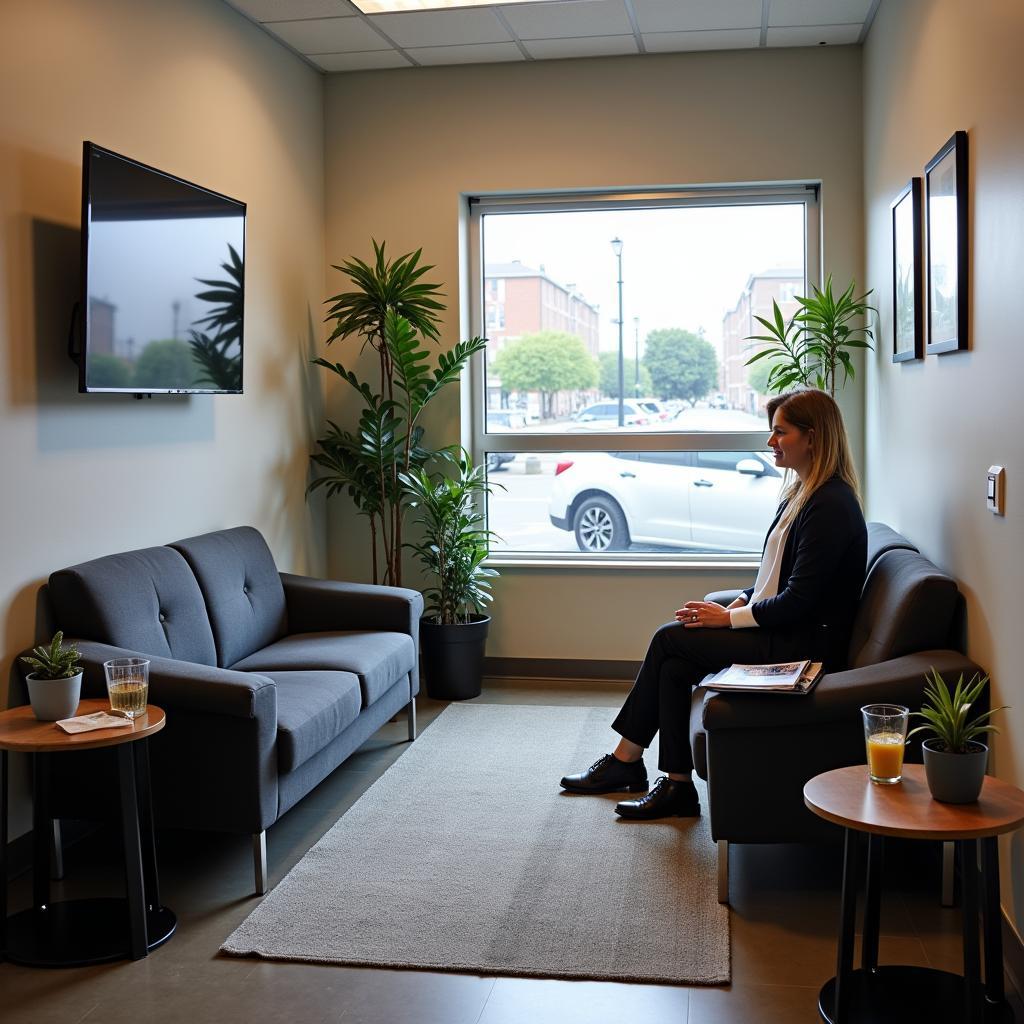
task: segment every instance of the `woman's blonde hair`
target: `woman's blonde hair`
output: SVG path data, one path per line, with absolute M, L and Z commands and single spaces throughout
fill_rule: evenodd
M 802 481 L 799 477 L 787 481 L 782 496 L 788 503 L 782 521 L 792 522 L 808 500 L 820 486 L 837 476 L 848 484 L 860 502 L 859 484 L 850 449 L 848 437 L 840 409 L 828 393 L 814 389 L 805 389 L 772 397 L 767 403 L 768 420 L 771 427 L 776 413 L 780 412 L 788 423 L 805 433 L 813 431 L 810 449 L 811 467 Z

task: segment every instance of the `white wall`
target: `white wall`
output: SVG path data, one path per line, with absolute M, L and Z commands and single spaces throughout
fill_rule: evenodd
M 820 179 L 822 184 L 824 266 L 840 280 L 862 279 L 861 49 L 846 47 L 668 55 L 354 73 L 330 76 L 327 89 L 327 257 L 334 264 L 351 255 L 369 256 L 371 236 L 386 241 L 394 255 L 421 247 L 450 296 L 444 336 L 448 343 L 469 330 L 460 303 L 460 196 L 496 190 L 564 189 Z M 721 587 L 748 585 L 754 572 L 654 570 L 505 570 L 496 587 L 495 616 L 487 653 L 497 657 L 633 660 L 641 658 L 650 632 L 687 598 Z M 365 580 L 369 572 L 364 521 L 355 519 L 343 499 L 332 499 L 327 520 L 331 570 L 340 576 Z M 459 440 L 459 398 L 453 389 L 428 424 L 433 443 Z M 331 414 L 343 422 L 354 422 L 354 402 L 347 388 L 327 390 Z M 849 390 L 843 404 L 859 451 L 862 430 L 859 384 Z M 334 343 L 330 358 L 349 361 L 355 349 Z M 328 290 L 341 291 L 347 279 L 330 271 Z M 808 126 L 827 125 L 826 140 Z
M 1024 6 L 1014 0 L 966 4 L 958 0 L 905 0 L 881 5 L 864 50 L 865 209 L 868 282 L 879 291 L 885 343 L 868 367 L 866 409 L 870 513 L 891 523 L 915 541 L 927 555 L 957 578 L 968 602 L 970 655 L 992 673 L 994 702 L 1014 705 L 1003 717 L 1004 734 L 996 740 L 992 764 L 999 778 L 1024 786 L 1024 633 L 1021 629 L 1021 582 L 1024 577 L 1024 460 L 1020 379 L 1024 371 L 1021 343 L 1020 283 L 1024 254 L 1024 128 L 1021 117 L 1024 77 L 1019 45 L 1024 36 Z M 913 175 L 923 176 L 924 165 L 956 129 L 968 131 L 970 152 L 970 350 L 903 364 L 890 363 L 892 319 L 889 203 Z M 1004 857 L 1004 900 L 1024 922 L 1024 842 L 1017 833 L 1011 857 Z M 990 464 L 1004 464 L 1007 476 L 1006 517 L 998 519 L 984 508 L 984 476 Z
M 324 566 L 322 510 L 312 515 L 303 498 L 311 431 L 319 423 L 318 378 L 307 379 L 307 358 L 320 335 L 318 307 L 323 291 L 323 78 L 225 5 L 204 0 L 5 0 L 0 27 L 0 475 L 5 487 L 0 509 L 0 635 L 5 675 L 15 653 L 33 639 L 35 588 L 55 569 L 107 553 L 169 541 L 204 531 L 246 523 L 262 528 L 283 568 L 320 571 Z M 125 396 L 77 395 L 77 370 L 64 354 L 72 303 L 77 299 L 82 144 L 85 138 L 248 203 L 245 395 L 154 398 L 143 402 Z

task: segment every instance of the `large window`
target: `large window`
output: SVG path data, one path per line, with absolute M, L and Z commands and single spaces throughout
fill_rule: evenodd
M 765 387 L 767 360 L 745 365 L 758 346 L 747 338 L 763 332 L 755 317 L 771 317 L 774 301 L 787 317 L 818 273 L 817 189 L 811 185 L 739 190 L 471 199 L 474 330 L 489 339 L 472 370 L 472 442 L 476 458 L 487 463 L 494 492 L 488 503 L 489 526 L 498 534 L 491 555 L 513 559 L 742 559 L 758 552 L 778 500 L 781 478 L 766 450 Z

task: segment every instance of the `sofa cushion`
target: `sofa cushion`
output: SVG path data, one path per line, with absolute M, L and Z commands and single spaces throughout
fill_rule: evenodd
M 359 679 L 364 707 L 373 703 L 399 679 L 413 670 L 417 656 L 411 636 L 403 633 L 355 631 L 295 634 L 287 636 L 232 665 L 235 670 L 272 674 L 276 671 L 322 670 L 354 673 Z
M 868 522 L 867 527 L 867 556 L 866 567 L 869 572 L 874 564 L 882 555 L 891 550 L 904 549 L 917 552 L 919 550 L 909 541 L 886 524 L 879 522 Z
M 958 598 L 958 589 L 954 580 L 940 570 L 921 554 L 912 550 L 894 549 L 880 556 L 868 575 L 853 628 L 848 663 L 850 668 L 859 668 L 924 650 L 945 648 Z
M 57 627 L 68 636 L 108 644 L 150 655 L 209 665 L 217 664 L 214 638 L 198 582 L 181 554 L 166 547 L 155 547 L 106 556 L 55 572 L 50 576 L 48 592 Z
M 202 592 L 213 633 L 219 666 L 226 667 L 273 642 L 286 633 L 286 608 L 283 586 L 272 556 L 261 534 L 251 527 L 239 527 L 181 540 L 169 546 L 182 554 L 194 573 Z
M 266 672 L 277 686 L 277 742 L 278 770 L 283 773 L 292 771 L 327 746 L 358 717 L 362 705 L 359 679 L 353 673 L 329 671 Z

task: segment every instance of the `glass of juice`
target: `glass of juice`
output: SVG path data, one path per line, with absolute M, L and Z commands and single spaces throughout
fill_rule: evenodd
M 872 783 L 885 785 L 899 783 L 901 779 L 909 715 L 909 708 L 900 705 L 888 704 L 872 704 L 862 708 L 869 774 Z
M 112 712 L 133 719 L 145 713 L 148 699 L 148 678 L 150 662 L 146 659 L 133 657 L 115 659 L 104 662 L 107 688 Z

